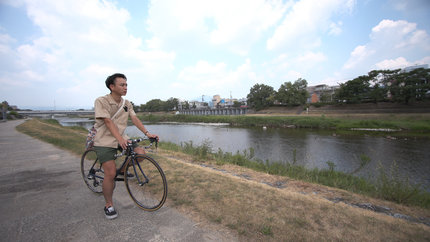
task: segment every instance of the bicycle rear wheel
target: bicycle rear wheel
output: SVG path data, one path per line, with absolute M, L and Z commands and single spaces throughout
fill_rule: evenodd
M 101 193 L 102 191 L 102 184 L 104 176 L 104 173 L 101 167 L 101 165 L 98 161 L 96 153 L 94 149 L 88 149 L 90 150 L 86 150 L 82 156 L 81 161 L 81 173 L 84 181 L 90 190 L 96 193 Z
M 135 175 L 132 177 L 125 176 L 125 182 L 128 193 L 136 204 L 142 209 L 146 211 L 155 211 L 162 207 L 166 200 L 167 196 L 167 183 L 165 175 L 161 168 L 155 160 L 145 155 L 138 155 L 133 159 L 129 159 L 126 166 L 126 171 L 130 174 Z

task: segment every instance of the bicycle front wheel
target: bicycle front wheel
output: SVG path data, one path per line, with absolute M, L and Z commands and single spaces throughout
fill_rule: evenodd
M 104 173 L 101 166 L 100 162 L 98 162 L 97 155 L 94 149 L 88 149 L 90 150 L 86 150 L 82 156 L 81 161 L 81 173 L 84 181 L 88 188 L 92 191 L 96 193 L 101 193 L 102 191 L 102 184 L 104 176 Z
M 130 177 L 125 174 L 125 182 L 128 193 L 136 204 L 142 209 L 146 211 L 155 211 L 162 207 L 166 200 L 167 196 L 167 182 L 164 173 L 158 163 L 153 159 L 145 155 L 138 155 L 133 159 L 130 158 L 126 166 L 126 171 L 134 176 Z

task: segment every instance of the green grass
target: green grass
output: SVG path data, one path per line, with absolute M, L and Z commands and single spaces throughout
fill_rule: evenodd
M 238 152 L 234 154 L 230 152 L 224 152 L 220 149 L 216 152 L 211 152 L 210 142 L 206 142 L 198 146 L 194 146 L 192 142 L 185 142 L 179 145 L 168 142 L 161 142 L 160 148 L 170 150 L 183 152 L 193 156 L 197 160 L 213 160 L 219 165 L 228 164 L 232 164 L 245 167 L 270 174 L 284 176 L 307 182 L 320 184 L 345 190 L 364 195 L 396 202 L 400 204 L 420 206 L 426 208 L 430 208 L 430 193 L 420 189 L 419 185 L 412 185 L 407 178 L 401 177 L 398 172 L 398 167 L 393 163 L 392 167 L 385 169 L 379 169 L 379 176 L 373 181 L 352 175 L 359 170 L 356 170 L 350 174 L 336 171 L 333 162 L 327 161 L 327 169 L 309 169 L 299 165 L 295 165 L 294 162 L 287 163 L 263 161 L 253 159 L 253 150 Z M 361 169 L 369 162 L 369 158 L 363 154 L 360 156 L 361 162 Z
M 57 120 L 49 119 L 48 120 L 32 119 L 16 127 L 17 130 L 21 132 L 46 142 L 50 143 L 59 147 L 73 152 L 74 153 L 79 155 L 83 153 L 85 149 L 85 144 L 86 136 L 88 132 L 85 128 L 79 127 L 64 127 L 59 124 Z

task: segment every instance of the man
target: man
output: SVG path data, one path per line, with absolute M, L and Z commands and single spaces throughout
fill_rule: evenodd
M 105 82 L 107 87 L 110 91 L 110 94 L 97 98 L 95 102 L 95 125 L 97 132 L 94 141 L 94 148 L 104 171 L 104 178 L 102 186 L 103 193 L 106 203 L 104 209 L 106 218 L 113 219 L 117 217 L 117 213 L 114 208 L 112 198 L 115 185 L 114 180 L 116 173 L 115 155 L 118 149 L 126 149 L 128 142 L 128 138 L 124 133 L 129 117 L 130 117 L 134 125 L 148 137 L 158 139 L 158 135 L 150 134 L 136 115 L 130 102 L 122 98 L 127 92 L 127 77 L 123 74 L 117 73 L 108 77 Z M 137 153 L 144 154 L 144 149 L 137 147 L 133 150 Z M 124 170 L 121 174 L 124 175 Z

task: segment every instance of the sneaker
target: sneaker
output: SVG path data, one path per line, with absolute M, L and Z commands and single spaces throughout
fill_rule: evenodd
M 107 219 L 113 219 L 117 217 L 118 215 L 114 208 L 111 206 L 110 205 L 107 209 L 106 206 L 104 209 L 105 215 Z
M 127 172 L 127 177 L 130 178 L 134 177 L 134 175 L 132 174 Z M 124 176 L 124 172 L 119 172 L 119 175 Z

